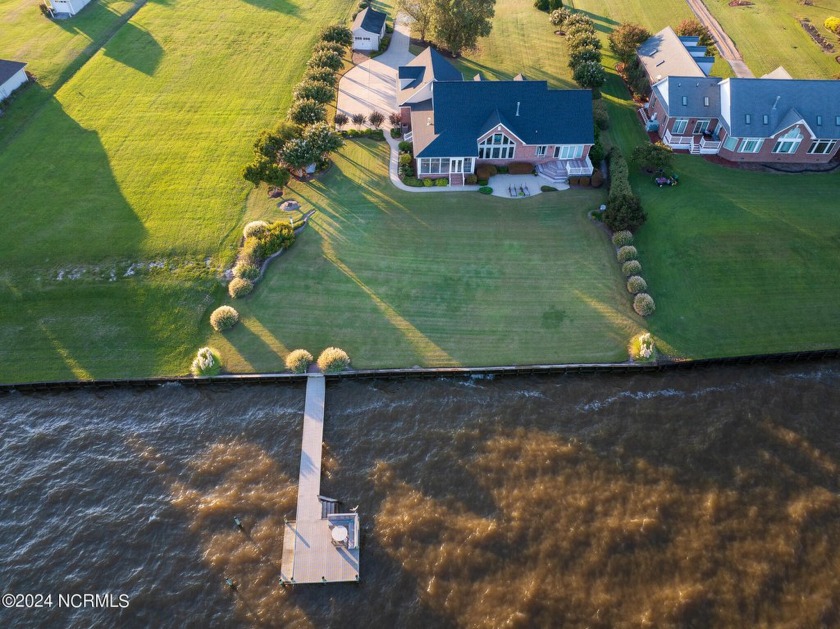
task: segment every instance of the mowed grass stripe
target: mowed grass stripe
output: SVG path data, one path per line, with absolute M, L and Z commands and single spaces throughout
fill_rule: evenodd
M 316 353 L 332 343 L 347 350 L 358 367 L 518 364 L 522 363 L 625 360 L 627 340 L 641 328 L 641 320 L 633 314 L 606 235 L 586 218 L 586 212 L 603 201 L 603 191 L 580 189 L 515 200 L 472 194 L 403 193 L 392 188 L 386 178 L 386 145 L 365 141 L 348 143 L 323 179 L 307 184 L 293 184 L 293 196 L 319 211 L 291 250 L 275 262 L 253 296 L 233 302 L 243 315 L 243 325 L 210 340 L 224 349 L 236 370 L 277 370 L 286 351 L 303 346 Z M 275 218 L 280 213 L 267 201 L 259 208 L 253 203 L 251 217 Z

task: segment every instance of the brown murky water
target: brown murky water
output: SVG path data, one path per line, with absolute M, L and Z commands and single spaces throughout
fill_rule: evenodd
M 150 390 L 0 396 L 0 468 L 4 469 L 0 507 L 0 582 L 4 593 L 127 593 L 128 608 L 52 607 L 0 609 L 1 626 L 204 627 L 255 626 L 310 627 L 840 627 L 840 362 L 808 365 L 722 369 L 663 375 L 546 377 L 525 379 L 349 382 L 328 385 L 324 493 L 358 506 L 363 525 L 362 584 L 282 588 L 278 583 L 284 516 L 294 514 L 304 388 L 259 386 L 197 389 L 168 386 Z M 233 527 L 234 515 L 243 519 L 244 532 Z M 236 592 L 225 587 L 225 577 L 237 582 Z

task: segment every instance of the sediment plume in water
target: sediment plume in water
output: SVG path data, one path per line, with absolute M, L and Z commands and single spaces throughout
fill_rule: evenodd
M 377 490 L 385 495 L 374 526 L 378 545 L 417 579 L 419 597 L 458 625 L 468 627 L 635 627 L 838 626 L 840 550 L 828 541 L 840 539 L 840 499 L 837 492 L 802 481 L 797 470 L 780 468 L 769 454 L 766 469 L 745 469 L 729 484 L 683 484 L 674 472 L 641 459 L 611 458 L 542 430 L 502 431 L 478 446 L 479 452 L 464 464 L 498 508 L 491 516 L 475 514 L 458 502 L 434 498 L 399 480 L 389 465 L 380 462 L 373 475 Z M 834 464 L 818 456 L 813 459 L 833 471 Z
M 185 482 L 175 482 L 172 487 L 172 503 L 188 515 L 191 529 L 200 534 L 204 560 L 219 577 L 220 588 L 225 586 L 224 580 L 230 578 L 237 586 L 230 591 L 240 618 L 256 626 L 277 626 L 281 619 L 284 627 L 312 627 L 305 614 L 287 600 L 288 594 L 278 583 L 284 531 L 284 516 L 293 514 L 296 502 L 297 484 L 280 470 L 276 462 L 261 447 L 245 442 L 215 443 L 190 462 L 190 478 Z M 242 529 L 237 528 L 234 523 L 235 516 L 241 519 Z

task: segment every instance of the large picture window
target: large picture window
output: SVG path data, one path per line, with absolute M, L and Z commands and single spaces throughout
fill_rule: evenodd
M 577 159 L 582 157 L 584 148 L 583 145 L 564 145 L 555 147 L 554 153 L 554 157 L 560 159 Z
M 763 139 L 744 139 L 741 144 L 739 148 L 738 152 L 745 153 L 758 153 L 763 145 Z
M 831 153 L 834 148 L 837 142 L 833 140 L 815 140 L 811 145 L 808 150 L 808 154 L 826 154 Z
M 773 153 L 784 154 L 791 154 L 796 152 L 799 147 L 802 138 L 801 134 L 797 128 L 790 130 L 788 133 L 778 139 L 772 150 Z
M 450 162 L 449 158 L 421 158 L 419 166 L 420 174 L 426 175 L 441 174 L 448 174 L 450 171 Z
M 680 135 L 684 134 L 688 123 L 688 119 L 676 119 L 673 126 L 672 131 L 673 134 Z
M 730 136 L 731 137 L 727 137 L 723 144 L 723 148 L 727 150 L 734 151 L 738 143 L 738 138 Z
M 479 159 L 513 159 L 515 152 L 515 142 L 502 133 L 495 133 L 478 144 L 479 155 Z

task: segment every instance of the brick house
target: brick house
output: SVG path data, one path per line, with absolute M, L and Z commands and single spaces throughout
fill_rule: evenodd
M 417 176 L 421 178 L 449 178 L 451 185 L 463 185 L 466 177 L 482 164 L 507 166 L 514 162 L 532 164 L 547 178 L 561 182 L 571 175 L 591 175 L 593 168 L 587 154 L 595 141 L 590 90 L 551 90 L 545 81 L 529 81 L 520 76 L 511 81 L 462 80 L 460 73 L 435 50 L 428 48 L 407 65 L 399 68 L 398 102 L 407 140 L 412 141 L 417 167 Z
M 639 58 L 651 82 L 650 101 L 640 110 L 648 131 L 655 131 L 663 141 L 675 150 L 686 150 L 693 154 L 715 154 L 731 162 L 787 163 L 826 163 L 835 157 L 840 146 L 840 82 L 831 80 L 794 80 L 782 67 L 760 78 L 721 78 L 708 76 L 692 55 L 692 42 L 676 36 L 669 27 L 642 44 L 639 49 Z

